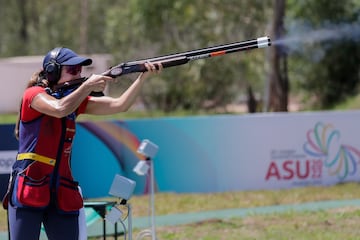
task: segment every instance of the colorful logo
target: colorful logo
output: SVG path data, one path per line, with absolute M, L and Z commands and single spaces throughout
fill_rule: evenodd
M 319 158 L 323 160 L 323 165 L 327 169 L 330 176 L 337 176 L 339 180 L 343 181 L 348 177 L 354 175 L 357 170 L 357 166 L 360 162 L 360 151 L 354 147 L 341 142 L 341 136 L 340 131 L 336 129 L 330 124 L 325 124 L 321 122 L 318 122 L 313 129 L 308 130 L 306 135 L 307 139 L 303 146 L 305 153 L 313 157 Z

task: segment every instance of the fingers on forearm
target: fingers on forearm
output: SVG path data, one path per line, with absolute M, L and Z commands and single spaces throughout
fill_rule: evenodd
M 162 63 L 155 63 L 147 62 L 146 61 L 145 66 L 147 70 L 147 71 L 152 72 L 161 72 L 162 68 L 163 68 L 161 64 Z

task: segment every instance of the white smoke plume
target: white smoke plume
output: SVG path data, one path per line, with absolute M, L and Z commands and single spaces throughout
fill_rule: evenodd
M 299 21 L 293 22 L 286 27 L 286 36 L 280 39 L 275 39 L 272 41 L 272 45 L 281 47 L 289 55 L 295 54 L 304 55 L 316 62 L 322 59 L 328 49 L 335 43 L 346 41 L 360 42 L 360 17 L 358 20 L 351 23 L 334 24 L 330 23 L 325 24 L 320 28 L 315 28 L 308 23 Z

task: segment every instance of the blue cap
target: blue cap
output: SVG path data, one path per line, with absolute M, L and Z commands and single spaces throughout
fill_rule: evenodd
M 62 65 L 78 65 L 87 66 L 92 64 L 92 59 L 79 56 L 73 51 L 71 49 L 65 48 L 56 48 L 48 52 L 43 61 L 43 68 L 45 69 L 48 64 L 52 61 L 56 61 L 57 64 Z

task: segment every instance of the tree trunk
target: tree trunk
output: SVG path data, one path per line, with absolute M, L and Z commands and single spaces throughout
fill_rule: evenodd
M 21 24 L 19 32 L 20 37 L 20 41 L 25 45 L 26 44 L 28 40 L 28 36 L 27 27 L 28 19 L 26 9 L 26 0 L 18 0 L 19 12 Z
M 88 10 L 89 12 L 88 5 L 88 0 L 81 0 L 80 19 L 80 47 L 79 52 L 82 54 L 86 54 L 88 49 L 87 43 L 88 39 L 87 33 L 88 31 Z
M 289 86 L 288 80 L 287 65 L 287 59 L 286 52 L 283 46 L 276 45 L 271 47 L 269 55 L 270 65 L 270 98 L 269 105 L 268 109 L 276 112 L 283 111 L 281 112 L 287 111 Z M 284 35 L 284 25 L 283 21 L 285 14 L 285 0 L 274 0 L 274 16 L 271 33 L 274 41 L 281 39 Z

